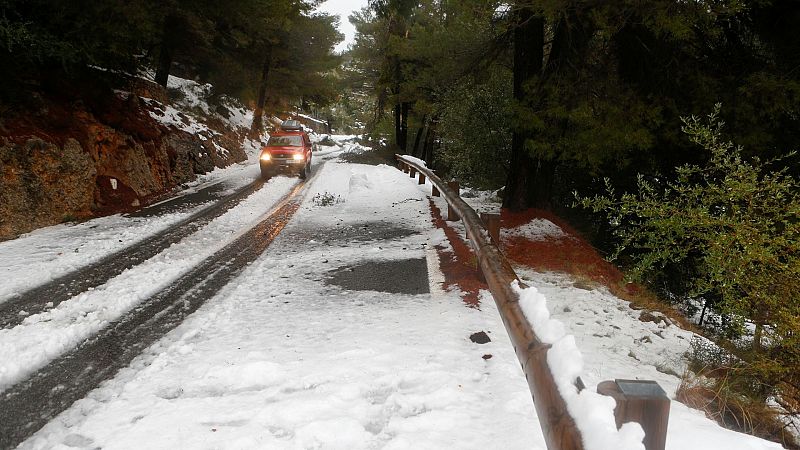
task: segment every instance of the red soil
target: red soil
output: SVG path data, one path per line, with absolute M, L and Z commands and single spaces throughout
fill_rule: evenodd
M 524 266 L 540 272 L 550 271 L 570 274 L 580 280 L 585 280 L 607 286 L 616 295 L 636 294 L 638 290 L 636 285 L 624 283 L 624 276 L 618 268 L 607 261 L 565 221 L 552 213 L 543 210 L 531 209 L 521 212 L 512 212 L 503 208 L 501 212 L 501 229 L 514 228 L 530 222 L 535 219 L 546 219 L 560 227 L 565 234 L 564 237 L 542 241 L 533 241 L 517 235 L 501 239 L 501 250 L 509 261 L 514 265 Z M 443 219 L 441 212 L 432 200 L 430 202 L 433 223 L 438 227 L 443 229 L 454 251 L 437 246 L 440 262 L 440 268 L 445 278 L 444 289 L 455 287 L 461 289 L 463 302 L 470 307 L 480 307 L 479 291 L 489 287 L 478 279 L 475 255 L 463 237 Z
M 445 279 L 443 288 L 447 290 L 456 287 L 462 291 L 462 299 L 467 306 L 476 308 L 480 306 L 479 293 L 481 289 L 488 289 L 487 285 L 478 279 L 476 259 L 472 250 L 456 230 L 449 226 L 442 216 L 441 212 L 431 199 L 430 206 L 434 225 L 443 229 L 451 245 L 453 252 L 441 246 L 435 246 L 439 256 L 440 269 L 444 275 Z
M 530 209 L 523 212 L 513 212 L 503 209 L 501 213 L 501 228 L 514 228 L 537 219 L 546 219 L 560 227 L 566 236 L 560 238 L 541 241 L 533 241 L 515 235 L 502 240 L 502 251 L 511 262 L 528 267 L 540 272 L 550 271 L 567 273 L 611 287 L 620 285 L 623 281 L 623 274 L 617 267 L 602 258 L 595 248 L 586 241 L 567 222 L 550 212 L 536 209 Z

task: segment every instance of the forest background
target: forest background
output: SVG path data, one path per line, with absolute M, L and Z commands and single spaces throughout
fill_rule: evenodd
M 505 208 L 516 211 L 533 208 L 553 211 L 576 223 L 634 279 L 697 323 L 719 346 L 697 349 L 691 359 L 719 419 L 728 425 L 782 439 L 782 415 L 797 416 L 800 406 L 800 205 L 798 196 L 800 109 L 800 3 L 790 0 L 635 1 L 565 0 L 373 0 L 350 18 L 357 31 L 355 42 L 343 55 L 331 51 L 341 39 L 334 16 L 317 12 L 318 1 L 287 0 L 191 1 L 132 1 L 0 0 L 0 114 L 3 120 L 37 113 L 50 95 L 78 102 L 118 87 L 121 79 L 145 72 L 164 87 L 170 73 L 213 85 L 211 99 L 233 97 L 253 107 L 252 137 L 262 135 L 264 113 L 294 108 L 321 116 L 342 132 L 362 132 L 375 143 L 387 142 L 391 151 L 416 155 L 443 174 L 473 188 L 499 190 Z

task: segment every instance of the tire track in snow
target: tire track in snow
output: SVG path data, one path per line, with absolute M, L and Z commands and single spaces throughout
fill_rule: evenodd
M 267 248 L 288 222 L 300 205 L 309 185 L 308 181 L 296 186 L 273 208 L 265 219 L 220 250 L 194 267 L 169 286 L 160 291 L 71 351 L 56 359 L 25 380 L 0 393 L 0 449 L 13 448 L 26 439 L 52 419 L 126 366 L 144 350 L 175 327 L 238 275 Z
M 28 316 L 44 312 L 73 297 L 92 288 L 102 285 L 125 270 L 133 267 L 153 257 L 171 245 L 194 233 L 214 219 L 225 213 L 264 185 L 263 179 L 258 179 L 202 210 L 160 232 L 121 250 L 117 251 L 83 267 L 9 299 L 0 304 L 0 328 L 9 328 L 19 324 Z

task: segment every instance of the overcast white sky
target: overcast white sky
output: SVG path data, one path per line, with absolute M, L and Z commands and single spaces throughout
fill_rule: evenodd
M 336 47 L 336 51 L 340 52 L 346 49 L 349 44 L 354 40 L 355 28 L 349 22 L 348 17 L 352 11 L 361 9 L 367 5 L 367 0 L 326 0 L 319 8 L 320 11 L 326 12 L 340 16 L 340 20 L 339 31 L 343 33 L 345 37 L 344 41 Z

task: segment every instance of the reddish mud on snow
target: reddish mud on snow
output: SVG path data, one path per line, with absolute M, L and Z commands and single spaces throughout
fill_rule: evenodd
M 525 266 L 539 272 L 549 271 L 566 273 L 582 279 L 605 285 L 614 291 L 623 285 L 624 275 L 617 267 L 603 258 L 596 249 L 565 221 L 551 212 L 532 208 L 522 212 L 513 212 L 504 208 L 501 212 L 501 229 L 515 228 L 537 219 L 545 219 L 557 225 L 564 233 L 564 237 L 535 241 L 519 236 L 510 236 L 503 238 L 501 232 L 501 251 L 512 264 Z M 626 285 L 625 290 L 634 290 L 634 285 Z
M 535 241 L 521 236 L 501 237 L 501 250 L 505 257 L 514 265 L 524 266 L 539 272 L 551 271 L 571 274 L 579 280 L 589 281 L 607 286 L 611 291 L 620 294 L 634 294 L 638 287 L 633 284 L 625 284 L 622 272 L 615 266 L 607 261 L 566 222 L 554 214 L 543 210 L 531 209 L 521 212 L 513 212 L 503 208 L 501 212 L 501 229 L 515 228 L 537 219 L 546 219 L 560 227 L 566 236 L 539 241 Z M 435 226 L 442 228 L 451 244 L 453 251 L 437 246 L 440 262 L 440 268 L 445 277 L 444 288 L 458 287 L 462 292 L 462 298 L 465 304 L 471 307 L 480 307 L 479 295 L 480 289 L 489 289 L 486 284 L 478 280 L 475 256 L 470 247 L 457 231 L 448 225 L 437 206 L 430 199 L 431 213 Z
M 462 293 L 462 299 L 467 306 L 475 308 L 480 307 L 479 293 L 481 289 L 488 289 L 488 285 L 478 280 L 477 266 L 476 259 L 473 252 L 469 246 L 456 230 L 449 226 L 442 216 L 441 212 L 432 199 L 429 199 L 433 224 L 437 227 L 443 229 L 454 251 L 448 250 L 441 246 L 436 246 L 440 263 L 440 269 L 444 275 L 445 281 L 443 287 L 446 291 L 456 286 Z

